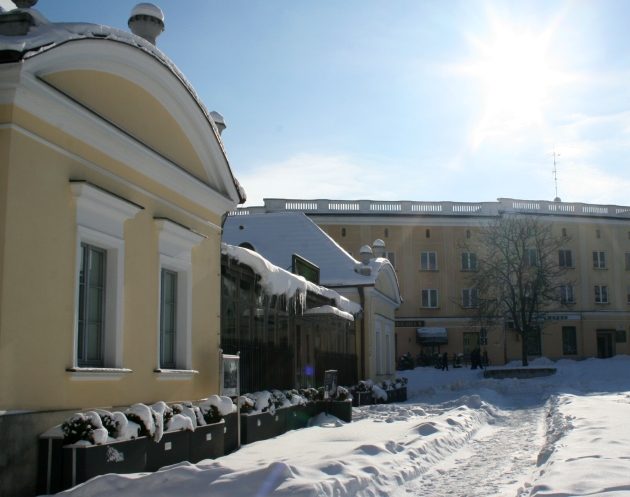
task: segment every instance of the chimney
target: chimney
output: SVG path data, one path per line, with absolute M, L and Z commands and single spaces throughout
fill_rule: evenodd
M 385 242 L 381 239 L 377 239 L 373 241 L 372 248 L 374 255 L 374 257 L 378 258 L 382 258 L 385 257 Z
M 161 9 L 155 5 L 150 3 L 138 3 L 133 9 L 130 17 L 128 21 L 128 25 L 132 33 L 143 38 L 155 46 L 156 39 L 164 30 L 164 15 Z
M 216 111 L 211 111 L 210 115 L 219 131 L 219 135 L 221 135 L 224 130 L 225 130 L 227 126 L 226 126 L 224 118 L 220 113 Z

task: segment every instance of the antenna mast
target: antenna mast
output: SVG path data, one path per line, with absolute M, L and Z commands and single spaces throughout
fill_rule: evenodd
M 553 172 L 555 187 L 555 196 L 554 201 L 556 202 L 560 202 L 561 200 L 558 195 L 558 188 L 557 167 L 557 158 L 561 155 L 555 151 L 555 147 L 554 146 L 553 155 Z

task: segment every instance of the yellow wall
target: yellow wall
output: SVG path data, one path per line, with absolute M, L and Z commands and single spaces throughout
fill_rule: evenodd
M 395 253 L 395 265 L 404 302 L 396 313 L 397 318 L 408 318 L 425 321 L 425 326 L 447 327 L 449 335 L 449 344 L 440 348 L 450 353 L 462 352 L 464 331 L 476 331 L 470 319 L 475 311 L 461 308 L 461 289 L 469 287 L 467 273 L 461 270 L 461 254 L 469 230 L 473 241 L 476 232 L 485 221 L 481 218 L 444 219 L 437 216 L 420 218 L 413 225 L 408 218 L 391 216 L 385 221 L 368 221 L 364 218 L 346 215 L 339 219 L 328 217 L 319 221 L 320 227 L 345 249 L 357 258 L 361 245 L 370 245 L 377 237 L 385 241 L 386 251 Z M 561 236 L 564 230 L 570 239 L 565 246 L 572 250 L 575 268 L 567 270 L 567 280 L 574 283 L 576 303 L 565 308 L 549 309 L 564 314 L 578 313 L 581 319 L 569 322 L 547 323 L 543 329 L 542 342 L 542 354 L 554 358 L 597 356 L 597 329 L 626 330 L 627 339 L 626 343 L 616 343 L 614 347 L 617 354 L 630 352 L 630 305 L 628 301 L 628 288 L 630 284 L 630 271 L 625 268 L 625 253 L 630 251 L 630 222 L 624 219 L 548 216 L 556 235 Z M 503 326 L 496 326 L 489 331 L 487 350 L 492 363 L 504 363 Z M 408 351 L 415 355 L 421 350 L 415 339 L 415 328 L 397 327 L 397 357 Z M 562 325 L 576 325 L 578 340 L 578 356 L 564 356 L 562 352 Z M 437 288 L 439 292 L 439 309 L 427 309 L 420 307 L 422 288 Z M 521 359 L 521 343 L 515 332 L 507 330 L 507 360 Z M 438 271 L 420 271 L 420 255 L 421 251 L 437 251 Z M 609 304 L 595 304 L 594 299 L 594 285 L 608 285 Z M 592 251 L 606 251 L 607 270 L 593 269 Z
M 132 182 L 105 174 L 110 165 L 95 154 L 85 154 L 103 169 L 88 167 L 64 153 L 55 151 L 46 144 L 32 139 L 17 131 L 1 130 L 0 135 L 0 151 L 10 150 L 9 163 L 0 154 L 0 189 L 6 193 L 0 206 L 0 230 L 5 231 L 0 251 L 3 289 L 0 300 L 0 409 L 62 409 L 122 405 L 138 402 L 193 400 L 218 392 L 219 305 L 220 287 L 220 240 L 218 232 L 185 211 L 188 206 L 179 196 L 154 187 L 152 181 L 137 181 L 137 186 L 165 200 L 150 196 L 132 187 Z M 124 225 L 125 256 L 124 284 L 123 367 L 134 370 L 119 380 L 76 380 L 65 370 L 73 364 L 77 227 L 75 204 L 68 179 L 84 180 L 145 207 Z M 169 218 L 208 237 L 192 251 L 193 296 L 192 327 L 192 367 L 200 372 L 191 380 L 159 380 L 156 373 L 158 314 L 158 278 L 159 270 L 158 235 L 154 220 L 155 216 Z M 197 208 L 210 222 L 219 223 L 220 215 Z

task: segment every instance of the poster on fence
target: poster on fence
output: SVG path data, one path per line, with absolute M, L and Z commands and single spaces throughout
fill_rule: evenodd
M 238 397 L 240 393 L 239 363 L 240 357 L 237 355 L 229 355 L 223 354 L 222 357 L 221 384 L 221 396 Z

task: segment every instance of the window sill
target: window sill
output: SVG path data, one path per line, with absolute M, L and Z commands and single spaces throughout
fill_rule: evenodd
M 174 369 L 163 369 L 159 368 L 154 370 L 157 375 L 158 380 L 191 380 L 196 375 L 200 373 L 196 370 Z
M 99 381 L 106 380 L 112 380 L 114 381 L 119 380 L 128 374 L 134 372 L 130 369 L 124 368 L 107 368 L 85 367 L 74 367 L 65 369 L 70 374 L 70 378 L 74 380 L 95 380 Z

